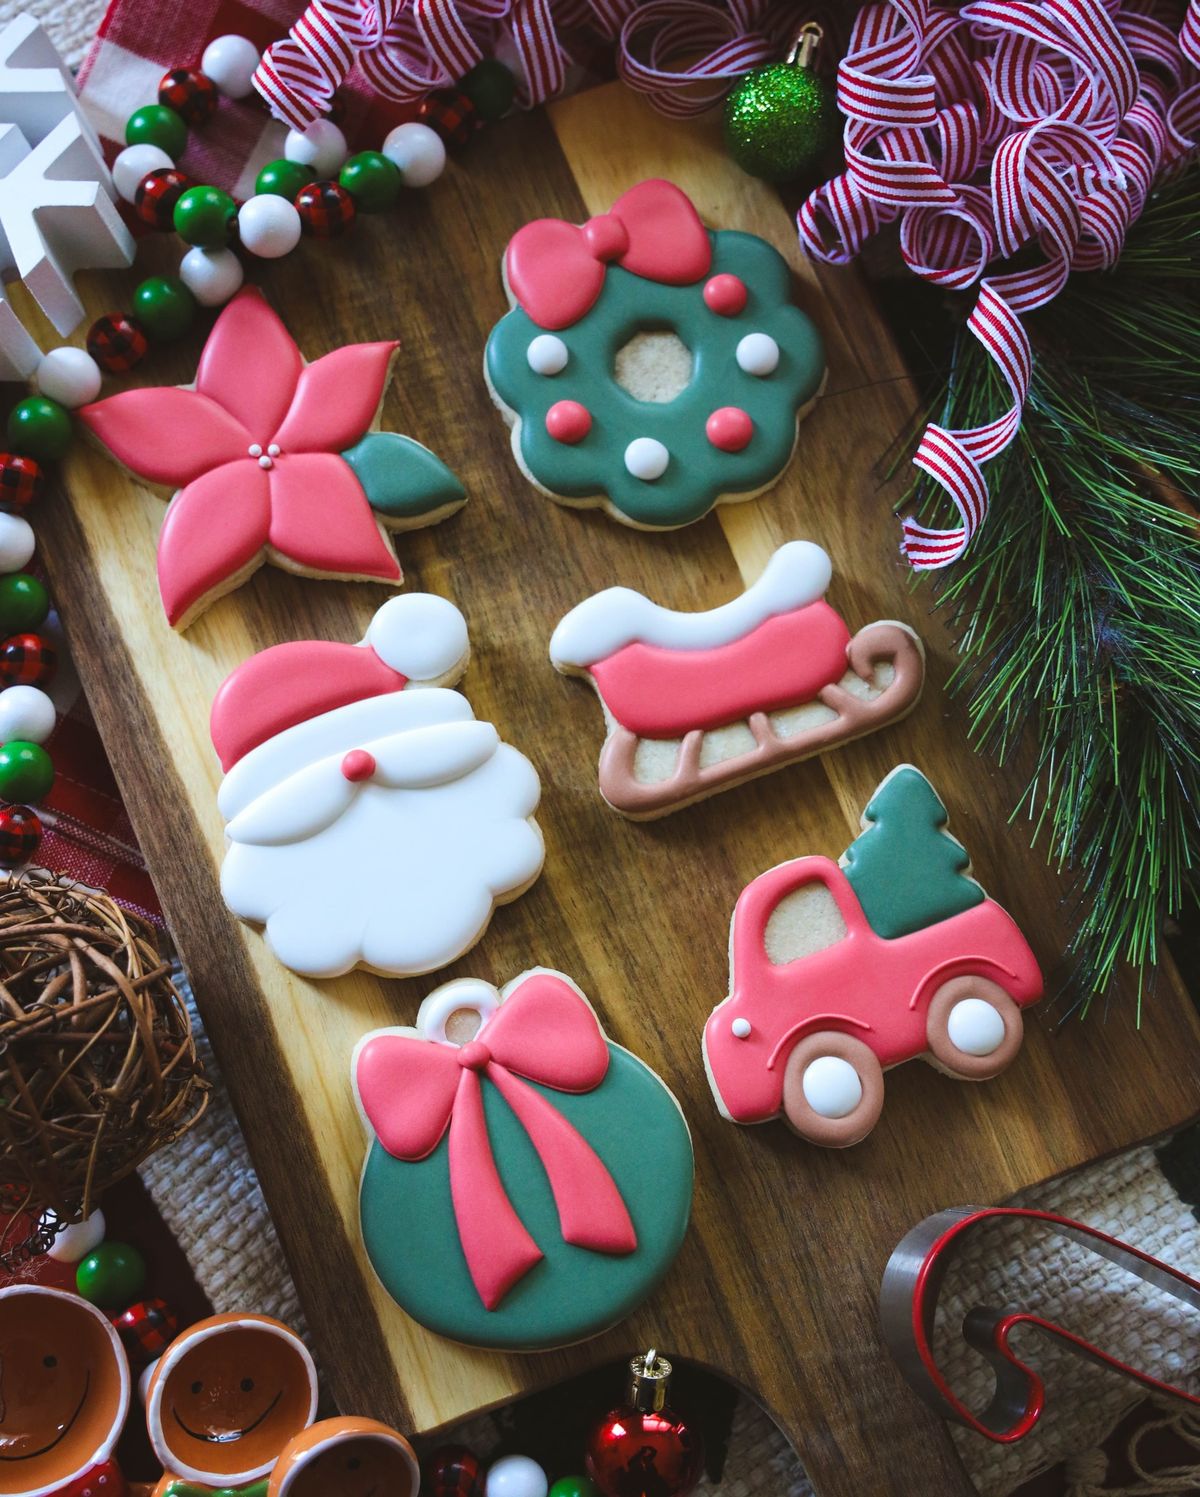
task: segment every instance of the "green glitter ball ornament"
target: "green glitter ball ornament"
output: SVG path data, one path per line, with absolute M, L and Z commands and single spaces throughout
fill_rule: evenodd
M 821 29 L 811 22 L 804 27 L 788 60 L 761 67 L 744 76 L 725 100 L 724 130 L 727 147 L 735 163 L 750 175 L 772 182 L 789 181 L 812 169 L 835 142 L 841 122 L 832 85 L 815 73 L 812 63 L 821 38 Z

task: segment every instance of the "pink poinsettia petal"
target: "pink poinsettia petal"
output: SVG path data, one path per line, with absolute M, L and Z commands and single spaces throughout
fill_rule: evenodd
M 271 508 L 269 543 L 273 549 L 301 568 L 325 574 L 374 577 L 398 582 L 403 574 L 389 545 L 383 538 L 377 520 L 354 473 L 338 455 L 320 453 L 283 455 L 270 472 Z
M 266 447 L 291 404 L 303 364 L 300 352 L 287 329 L 256 288 L 245 288 L 229 302 L 210 331 L 197 369 L 196 389 L 213 399 L 238 418 L 251 434 L 250 440 Z
M 177 486 L 187 484 L 211 469 L 245 455 L 250 438 L 245 427 L 221 405 L 194 391 L 168 385 L 125 391 L 83 407 L 75 413 L 88 430 L 125 466 L 150 483 Z
M 394 341 L 344 346 L 309 364 L 302 371 L 292 404 L 274 439 L 287 452 L 341 452 L 357 443 L 371 425 L 381 400 L 392 355 L 398 345 Z
M 167 510 L 158 543 L 158 572 L 160 592 L 169 621 L 174 626 L 208 594 L 223 590 L 223 584 L 245 570 L 267 543 L 271 512 L 269 476 L 253 460 L 244 459 L 217 468 L 194 481 L 174 497 Z

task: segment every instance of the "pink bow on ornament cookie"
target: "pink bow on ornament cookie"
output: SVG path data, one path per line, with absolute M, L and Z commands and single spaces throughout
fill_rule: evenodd
M 637 1234 L 615 1181 L 588 1142 L 529 1081 L 566 1093 L 587 1093 L 599 1086 L 608 1071 L 609 1050 L 594 1013 L 578 991 L 555 975 L 534 972 L 513 990 L 467 1045 L 458 1046 L 409 1032 L 385 1031 L 369 1036 L 356 1055 L 354 1074 L 360 1104 L 382 1147 L 396 1159 L 416 1162 L 430 1155 L 449 1129 L 449 1174 L 456 1225 L 470 1275 L 485 1307 L 495 1310 L 507 1291 L 544 1256 L 510 1202 L 493 1158 L 484 1112 L 482 1082 L 494 1084 L 523 1127 L 546 1170 L 565 1242 L 597 1252 L 623 1256 L 636 1250 Z
M 668 285 L 690 285 L 707 273 L 711 262 L 711 240 L 689 198 L 676 185 L 658 178 L 637 184 L 618 199 L 609 213 L 594 217 L 581 226 L 555 219 L 540 219 L 525 225 L 510 241 L 506 256 L 506 274 L 509 288 L 523 310 L 539 327 L 562 329 L 582 319 L 601 295 L 608 263 L 614 263 L 636 276 Z

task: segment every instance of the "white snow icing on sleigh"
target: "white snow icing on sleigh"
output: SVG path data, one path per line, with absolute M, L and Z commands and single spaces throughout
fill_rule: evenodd
M 549 644 L 551 661 L 560 672 L 588 677 L 600 697 L 609 730 L 598 762 L 600 791 L 610 806 L 628 817 L 646 819 L 664 814 L 786 764 L 810 757 L 900 719 L 915 707 L 924 683 L 924 651 L 916 632 L 900 622 L 878 621 L 853 634 L 824 597 L 833 573 L 829 556 L 815 543 L 793 540 L 777 549 L 760 578 L 738 598 L 706 612 L 675 612 L 628 588 L 609 588 L 583 601 L 560 621 Z
M 457 959 L 481 937 L 496 905 L 516 898 L 533 883 L 543 866 L 543 839 L 533 815 L 541 792 L 535 768 L 488 723 L 476 721 L 467 698 L 449 688 L 465 671 L 469 649 L 466 623 L 454 604 L 430 594 L 394 596 L 377 611 L 361 644 L 307 641 L 278 645 L 253 656 L 230 674 L 214 700 L 209 729 L 225 772 L 217 802 L 227 824 L 221 890 L 232 913 L 264 927 L 268 944 L 281 962 L 306 976 L 331 977 L 361 966 L 385 975 L 406 976 L 431 972 Z

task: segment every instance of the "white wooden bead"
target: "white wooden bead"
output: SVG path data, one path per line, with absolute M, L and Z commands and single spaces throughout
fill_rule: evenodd
M 161 147 L 148 143 L 142 143 L 125 147 L 118 155 L 113 163 L 112 172 L 114 184 L 120 197 L 131 204 L 135 201 L 137 186 L 150 171 L 173 167 L 174 161 Z
M 238 214 L 239 237 L 244 248 L 249 252 L 263 258 L 273 259 L 287 255 L 299 242 L 302 230 L 300 214 L 292 202 L 278 194 L 264 193 L 249 198 L 242 206 Z
M 209 77 L 223 95 L 236 100 L 246 97 L 251 93 L 253 75 L 261 60 L 261 54 L 248 38 L 235 34 L 227 34 L 214 39 L 206 48 L 201 59 L 201 71 Z
M 392 129 L 383 142 L 382 153 L 400 170 L 404 186 L 411 188 L 427 187 L 442 174 L 446 163 L 446 147 L 440 136 L 428 126 L 416 121 L 401 124 Z
M 4 511 L 0 516 L 0 575 L 23 570 L 34 554 L 36 543 L 33 528 L 21 517 Z
M 101 389 L 102 373 L 96 361 L 83 349 L 63 346 L 52 350 L 41 359 L 35 375 L 35 384 L 40 394 L 70 409 L 78 408 L 96 399 Z
M 544 1471 L 532 1458 L 522 1455 L 508 1455 L 494 1462 L 488 1470 L 485 1481 L 485 1497 L 547 1497 L 548 1480 Z
M 56 724 L 56 710 L 50 697 L 39 688 L 30 685 L 18 684 L 0 691 L 0 744 L 16 739 L 42 744 L 48 739 Z
M 104 1241 L 106 1224 L 103 1212 L 97 1209 L 81 1222 L 66 1228 L 58 1234 L 48 1252 L 48 1256 L 57 1262 L 70 1263 L 78 1262 Z
M 238 256 L 228 248 L 207 248 L 196 245 L 182 257 L 179 268 L 179 276 L 199 304 L 210 307 L 223 305 L 238 291 L 244 279 L 244 269 Z
M 289 131 L 285 141 L 284 154 L 289 161 L 312 167 L 318 179 L 329 179 L 336 175 L 347 158 L 348 150 L 346 139 L 339 127 L 328 119 L 317 119 L 303 132 Z

